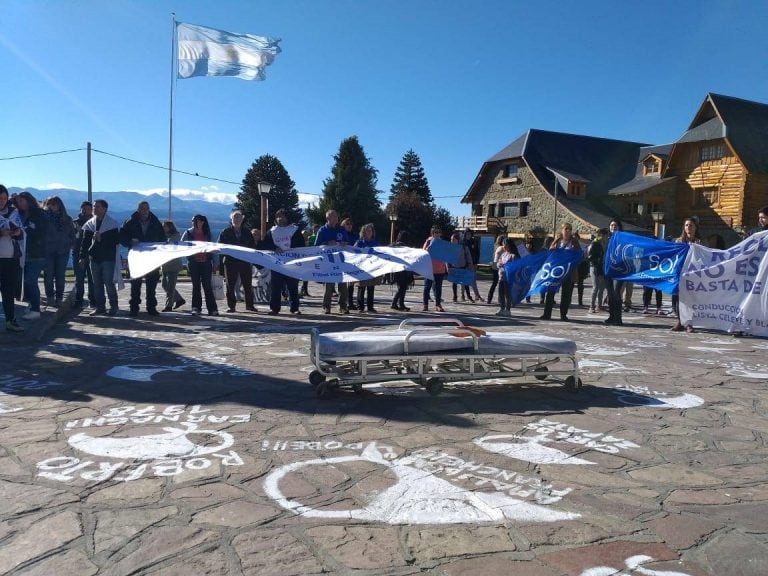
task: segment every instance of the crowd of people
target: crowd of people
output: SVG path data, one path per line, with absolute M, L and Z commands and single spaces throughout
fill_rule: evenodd
M 173 221 L 157 219 L 146 200 L 139 203 L 135 212 L 121 225 L 108 214 L 108 201 L 81 202 L 79 214 L 73 219 L 58 196 L 39 201 L 26 190 L 10 198 L 7 189 L 0 184 L 0 288 L 7 331 L 18 332 L 23 330 L 15 315 L 15 300 L 23 300 L 29 305 L 21 320 L 39 319 L 42 306 L 60 307 L 65 294 L 65 273 L 70 257 L 74 273 L 74 307 L 91 307 L 90 316 L 118 314 L 118 288 L 122 283 L 121 248 L 130 248 L 142 243 L 217 242 L 239 247 L 281 252 L 306 246 L 353 246 L 368 249 L 379 245 L 373 223 L 366 223 L 356 231 L 351 218 L 340 219 L 336 210 L 327 211 L 325 225 L 304 230 L 288 220 L 288 211 L 277 210 L 272 227 L 265 231 L 246 228 L 242 211 L 232 211 L 229 224 L 215 239 L 205 215 L 194 215 L 189 228 L 180 233 Z M 622 326 L 622 313 L 631 310 L 632 286 L 604 276 L 604 263 L 610 235 L 622 229 L 621 221 L 613 220 L 608 228 L 598 230 L 585 249 L 570 223 L 563 223 L 556 238 L 545 249 L 583 251 L 584 258 L 576 271 L 564 279 L 559 290 L 542 293 L 539 305 L 544 305 L 540 320 L 550 320 L 557 305 L 560 321 L 567 321 L 575 287 L 579 306 L 585 306 L 590 314 L 609 312 L 605 324 Z M 526 237 L 521 249 L 507 235 L 498 235 L 490 261 L 491 283 L 485 300 L 479 292 L 476 273 L 480 258 L 480 241 L 470 229 L 452 232 L 450 239 L 459 257 L 452 265 L 432 257 L 433 278 L 423 280 L 422 311 L 444 312 L 443 285 L 451 273 L 468 272 L 463 281 L 452 284 L 453 302 L 485 303 L 497 307 L 496 316 L 508 316 L 522 295 L 512 296 L 504 270 L 506 263 L 537 252 L 534 238 Z M 257 312 L 253 281 L 254 265 L 230 255 L 220 258 L 208 252 L 201 252 L 185 259 L 192 290 L 190 314 L 202 315 L 203 299 L 208 316 L 219 316 L 218 300 L 226 300 L 227 313 L 236 313 L 238 301 L 245 301 L 245 312 Z M 335 300 L 340 314 L 375 313 L 375 288 L 387 280 L 392 286 L 391 311 L 409 312 L 405 297 L 414 280 L 413 272 L 405 271 L 355 283 L 325 283 L 321 306 L 324 313 L 330 315 Z M 180 257 L 130 283 L 129 316 L 138 317 L 142 303 L 150 316 L 181 309 L 187 303 L 176 287 L 185 265 Z M 285 302 L 291 314 L 300 315 L 301 300 L 310 297 L 308 284 L 272 270 L 268 297 L 269 315 L 279 315 Z M 662 292 L 644 287 L 642 294 L 642 313 L 653 314 L 662 314 Z M 701 243 L 696 220 L 689 217 L 677 242 Z M 672 309 L 678 320 L 671 330 L 693 332 L 693 327 L 680 324 L 677 296 L 672 296 Z M 440 227 L 434 226 L 422 246 L 426 251 L 434 241 L 444 239 Z M 412 246 L 414 241 L 406 230 L 400 231 L 393 246 Z M 758 211 L 758 230 L 768 230 L 768 206 Z M 585 305 L 585 278 L 591 278 L 592 292 Z M 41 296 L 38 280 L 42 273 L 45 296 Z M 158 284 L 164 294 L 158 299 Z

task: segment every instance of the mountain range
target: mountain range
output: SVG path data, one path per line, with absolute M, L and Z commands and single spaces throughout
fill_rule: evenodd
M 171 218 L 180 232 L 188 228 L 194 215 L 201 214 L 206 216 L 214 234 L 229 225 L 229 216 L 234 207 L 232 203 L 214 202 L 191 198 L 173 197 L 171 205 Z M 139 202 L 144 201 L 149 202 L 151 211 L 162 221 L 168 218 L 168 198 L 159 194 L 144 194 L 126 191 L 106 192 L 93 192 L 93 200 L 104 199 L 109 203 L 109 214 L 120 223 L 126 220 L 136 209 Z M 57 196 L 61 199 L 69 215 L 74 218 L 78 215 L 81 202 L 88 199 L 88 192 L 70 189 L 40 189 L 10 187 L 8 191 L 12 194 L 27 190 L 40 202 L 49 197 Z M 258 226 L 258 223 L 245 223 L 249 226 Z

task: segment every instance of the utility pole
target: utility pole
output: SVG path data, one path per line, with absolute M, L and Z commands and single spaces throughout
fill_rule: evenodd
M 92 156 L 91 154 L 92 150 L 91 143 L 87 141 L 87 200 L 91 203 L 93 202 L 92 177 Z

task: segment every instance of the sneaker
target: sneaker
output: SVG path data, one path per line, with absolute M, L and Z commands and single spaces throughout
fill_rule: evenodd
M 42 314 L 38 311 L 27 310 L 29 311 L 25 312 L 22 316 L 22 319 L 27 320 L 35 320 L 40 318 Z
M 350 308 L 340 308 L 340 313 L 343 314 L 349 314 L 350 312 Z
M 400 306 L 398 309 L 399 311 L 408 312 L 410 311 L 410 308 L 405 306 Z
M 499 309 L 495 314 L 495 316 L 505 316 L 505 310 L 503 309 Z
M 590 307 L 589 312 L 589 313 L 593 314 L 596 313 L 596 308 L 594 307 Z
M 444 312 L 444 310 L 442 306 L 440 305 L 436 305 L 435 308 L 436 311 L 439 312 Z
M 200 315 L 201 311 L 200 309 L 196 308 L 192 308 L 191 313 L 192 315 L 196 316 Z
M 174 304 L 173 309 L 176 309 L 186 304 L 186 300 L 182 299 L 178 301 Z
M 273 316 L 279 315 L 279 311 L 273 310 L 269 310 L 267 313 L 268 315 Z
M 257 308 L 254 306 L 247 306 L 246 309 L 247 311 L 254 312 L 254 313 L 258 312 Z
M 642 312 L 643 315 L 649 315 L 650 313 L 648 307 L 644 307 L 644 308 Z
M 106 314 L 106 309 L 102 308 L 96 308 L 90 312 L 88 316 L 95 316 L 102 315 Z
M 6 321 L 5 326 L 6 324 L 6 330 L 10 332 L 23 332 L 24 330 L 17 322 L 15 319 L 14 320 Z
M 685 329 L 679 321 L 675 323 L 675 325 L 669 330 L 676 332 L 681 332 L 685 330 Z
M 297 315 L 301 315 L 301 311 L 299 310 L 295 310 L 290 312 L 292 313 L 290 314 Z

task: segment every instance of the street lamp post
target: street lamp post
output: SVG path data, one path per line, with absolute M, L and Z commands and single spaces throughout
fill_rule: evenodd
M 665 232 L 665 225 L 661 222 L 663 222 L 665 216 L 664 212 L 660 211 L 655 211 L 650 214 L 654 222 L 654 236 L 659 239 L 663 239 Z
M 395 225 L 398 219 L 398 215 L 396 213 L 392 213 L 389 215 L 390 225 L 390 244 L 393 244 L 395 241 Z
M 260 226 L 262 238 L 266 232 L 268 209 L 268 195 L 272 188 L 272 184 L 267 182 L 258 182 L 257 186 L 260 199 Z

